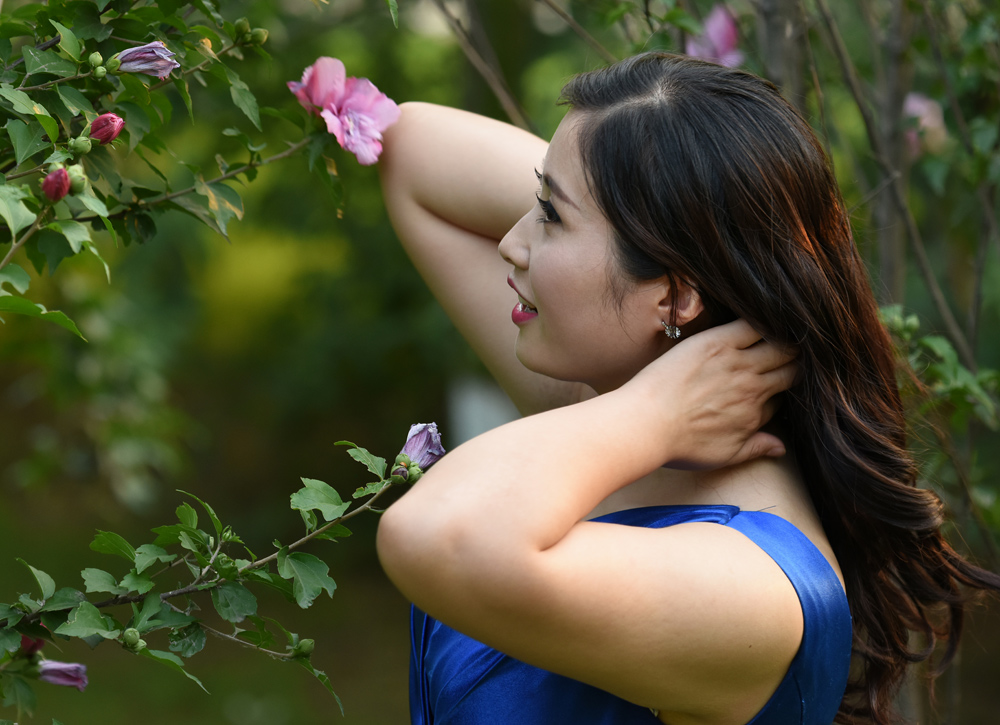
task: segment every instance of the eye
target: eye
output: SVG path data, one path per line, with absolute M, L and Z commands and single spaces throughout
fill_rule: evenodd
M 537 220 L 540 223 L 559 223 L 561 220 L 552 203 L 548 200 L 542 199 L 540 195 L 536 193 L 536 198 L 541 209 L 542 213 Z

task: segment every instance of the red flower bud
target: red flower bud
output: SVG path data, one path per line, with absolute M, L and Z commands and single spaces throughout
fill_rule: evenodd
M 97 117 L 91 124 L 90 138 L 97 141 L 102 145 L 105 145 L 117 138 L 124 126 L 124 119 L 113 113 L 105 113 Z
M 37 639 L 31 638 L 25 635 L 22 635 L 21 640 L 21 650 L 25 655 L 29 656 L 39 651 L 45 643 L 45 639 Z
M 50 201 L 55 202 L 59 201 L 69 193 L 71 186 L 71 181 L 67 172 L 64 168 L 59 168 L 46 176 L 42 183 L 42 190 L 45 195 Z

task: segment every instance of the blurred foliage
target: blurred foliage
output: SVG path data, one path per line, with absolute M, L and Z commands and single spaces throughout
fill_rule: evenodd
M 178 504 L 177 487 L 226 506 L 251 549 L 293 534 L 283 513 L 300 475 L 331 481 L 354 480 L 350 461 L 333 455 L 333 442 L 348 436 L 378 450 L 394 450 L 411 421 L 444 419 L 444 394 L 451 378 L 480 368 L 406 260 L 385 217 L 375 172 L 333 149 L 342 195 L 333 197 L 300 155 L 261 169 L 254 183 L 242 189 L 245 217 L 230 224 L 228 242 L 176 211 L 161 216 L 156 237 L 127 249 L 101 243 L 113 283 L 97 259 L 82 255 L 62 261 L 58 276 L 33 275 L 32 290 L 48 306 L 76 318 L 87 344 L 50 325 L 8 317 L 0 335 L 0 409 L 6 423 L 0 445 L 0 574 L 26 589 L 25 572 L 14 572 L 14 555 L 66 580 L 89 562 L 68 559 L 67 552 L 85 549 L 97 527 L 137 536 Z M 1000 530 L 1000 451 L 995 430 L 1000 311 L 1000 267 L 977 191 L 986 188 L 995 210 L 1000 171 L 997 138 L 1000 116 L 997 8 L 976 0 L 931 3 L 945 68 L 935 58 L 921 2 L 868 1 L 835 5 L 836 19 L 871 106 L 882 119 L 888 71 L 901 63 L 899 102 L 906 87 L 939 101 L 948 133 L 931 149 L 928 130 L 900 113 L 893 153 L 932 266 L 975 354 L 975 366 L 958 355 L 907 244 L 902 244 L 902 287 L 887 295 L 886 229 L 891 226 L 877 210 L 890 191 L 814 2 L 792 23 L 808 52 L 797 60 L 803 83 L 782 86 L 828 143 L 859 244 L 886 304 L 886 317 L 922 386 L 912 388 L 912 405 L 935 425 L 917 430 L 925 481 L 943 493 L 969 546 L 988 552 L 988 529 Z M 270 32 L 267 57 L 247 56 L 239 72 L 265 107 L 294 108 L 287 85 L 321 54 L 343 59 L 349 75 L 371 77 L 392 99 L 440 102 L 503 118 L 502 106 L 467 62 L 432 0 L 401 1 L 395 30 L 385 0 L 252 0 L 223 3 L 223 16 L 243 15 Z M 138 706 L 146 723 L 320 723 L 335 717 L 319 688 L 273 664 L 210 645 L 200 676 L 215 698 L 102 650 L 87 655 L 93 681 L 86 697 L 62 690 L 47 695 L 38 717 L 74 711 L 65 723 L 132 720 Z M 290 617 L 338 651 L 319 661 L 344 699 L 348 723 L 395 722 L 406 718 L 406 604 L 381 580 L 370 545 L 372 529 L 362 525 L 333 557 L 341 590 L 330 604 Z M 514 95 L 541 136 L 550 136 L 565 111 L 553 103 L 571 74 L 604 64 L 600 56 L 539 0 L 479 0 L 472 15 L 462 1 L 447 4 L 485 37 Z M 239 138 L 219 133 L 237 127 L 267 154 L 280 152 L 283 139 L 299 129 L 286 119 L 264 115 L 260 133 L 232 103 L 218 77 L 206 76 L 204 88 L 192 83 L 194 123 L 175 93 L 169 146 L 207 169 L 219 153 L 231 163 L 247 153 Z M 649 3 L 660 14 L 651 27 L 644 2 L 557 2 L 616 56 L 643 49 L 683 50 L 686 38 L 713 6 L 710 1 Z M 758 1 L 733 0 L 746 69 L 774 77 L 774 68 Z M 966 692 L 962 722 L 988 722 L 999 706 L 994 690 Z M 892 15 L 900 5 L 909 13 L 898 28 Z M 915 132 L 918 151 L 907 151 L 907 131 Z M 890 53 L 905 31 L 904 53 Z M 969 131 L 965 145 L 956 107 Z M 5 14 L 24 4 L 6 0 Z M 813 87 L 810 55 L 821 92 Z

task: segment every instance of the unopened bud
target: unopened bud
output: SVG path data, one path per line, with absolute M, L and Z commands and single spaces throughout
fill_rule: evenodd
M 85 155 L 91 151 L 92 145 L 90 138 L 83 137 L 79 137 L 69 141 L 68 146 L 69 150 L 75 155 Z
M 102 79 L 106 77 L 107 69 L 103 66 L 99 65 L 93 69 L 92 74 L 96 79 Z
M 303 639 L 294 647 L 292 653 L 293 657 L 299 657 L 308 658 L 313 652 L 315 647 L 315 643 L 313 639 Z
M 101 65 L 103 61 L 103 56 L 98 52 L 93 52 L 88 58 L 88 62 L 91 67 L 94 68 Z
M 270 32 L 264 28 L 255 28 L 251 31 L 250 40 L 253 45 L 263 45 L 267 40 Z
M 121 64 L 120 58 L 115 57 L 110 58 L 104 66 L 108 72 L 114 72 L 118 70 Z
M 122 639 L 123 643 L 127 648 L 132 649 L 136 647 L 141 641 L 140 632 L 134 628 L 127 628 L 123 634 Z
M 87 178 L 84 169 L 80 164 L 75 164 L 67 168 L 67 172 L 70 180 L 71 190 L 72 194 L 77 194 L 83 191 L 86 187 Z
M 48 200 L 54 203 L 60 200 L 68 194 L 71 187 L 71 183 L 67 171 L 61 167 L 46 176 L 42 182 L 41 187 L 44 194 Z
M 250 32 L 251 28 L 249 21 L 246 17 L 241 17 L 234 22 L 234 30 L 237 37 L 238 38 Z
M 408 467 L 407 472 L 408 474 L 407 479 L 409 483 L 415 483 L 423 475 L 424 471 L 415 463 L 411 463 Z

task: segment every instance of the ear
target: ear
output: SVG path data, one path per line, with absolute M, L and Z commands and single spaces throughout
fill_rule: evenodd
M 704 305 L 700 296 L 696 289 L 684 280 L 675 279 L 675 296 L 670 294 L 670 282 L 665 280 L 663 287 L 665 292 L 658 305 L 658 310 L 661 315 L 661 319 L 669 323 L 673 319 L 673 324 L 682 327 L 694 320 L 704 311 Z

